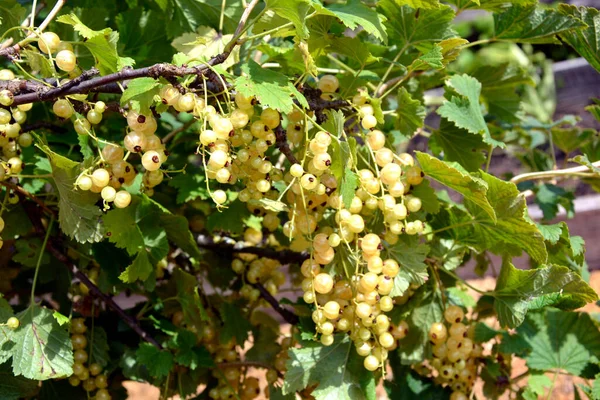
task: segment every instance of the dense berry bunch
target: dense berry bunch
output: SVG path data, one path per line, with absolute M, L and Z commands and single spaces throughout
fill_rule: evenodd
M 448 306 L 444 313 L 444 321 L 432 324 L 429 331 L 429 338 L 432 344 L 432 350 L 433 358 L 430 362 L 436 381 L 441 384 L 450 386 L 453 391 L 452 400 L 464 400 L 468 398 L 466 394 L 470 392 L 477 376 L 480 363 L 478 358 L 482 356 L 482 346 L 473 342 L 475 324 L 464 324 L 465 314 L 459 306 Z
M 103 367 L 90 358 L 91 350 L 91 343 L 88 342 L 88 329 L 85 323 L 85 320 L 81 318 L 71 320 L 71 340 L 74 352 L 73 375 L 69 377 L 69 383 L 73 386 L 77 386 L 81 385 L 86 392 L 90 393 L 95 391 L 94 399 L 99 400 L 111 400 L 111 395 L 107 389 L 108 385 L 107 374 L 103 373 Z

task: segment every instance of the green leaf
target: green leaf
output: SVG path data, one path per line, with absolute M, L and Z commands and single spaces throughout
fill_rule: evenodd
M 102 30 L 98 31 L 93 30 L 89 28 L 73 13 L 65 15 L 59 16 L 55 21 L 73 26 L 73 29 L 86 39 L 90 39 L 97 36 L 102 36 L 109 35 L 112 31 L 109 27 Z
M 59 325 L 61 326 L 69 322 L 71 320 L 66 316 L 57 311 L 54 311 L 53 316 Z
M 406 5 L 414 9 L 422 8 L 423 9 L 436 9 L 440 7 L 440 4 L 438 0 L 396 0 L 396 3 L 402 6 Z
M 248 218 L 251 215 L 246 204 L 238 200 L 232 201 L 234 202 L 229 203 L 227 208 L 210 214 L 207 219 L 206 227 L 209 232 L 217 231 L 218 230 L 227 231 L 234 235 L 238 235 L 242 233 L 244 229 L 244 219 Z
M 280 201 L 270 199 L 266 198 L 260 198 L 262 199 L 258 200 L 258 204 L 266 210 L 278 213 L 280 212 L 287 211 L 289 210 L 288 206 L 284 203 Z
M 129 283 L 135 282 L 136 280 L 140 280 L 145 281 L 150 275 L 154 269 L 152 264 L 149 259 L 148 253 L 145 251 L 140 251 L 137 255 L 132 264 L 128 266 L 124 272 L 120 274 L 119 278 L 124 282 Z
M 169 351 L 161 350 L 149 343 L 141 343 L 136 352 L 137 362 L 145 366 L 152 377 L 159 378 L 167 377 L 174 365 L 173 356 Z
M 160 91 L 160 83 L 152 78 L 147 77 L 143 78 L 138 78 L 130 81 L 127 86 L 121 97 L 121 105 L 126 105 L 131 102 L 136 104 L 135 111 L 142 113 L 147 113 L 150 107 L 154 102 L 154 96 Z
M 457 162 L 469 172 L 477 171 L 485 161 L 486 157 L 482 150 L 488 150 L 489 146 L 484 143 L 483 139 L 480 135 L 471 133 L 464 129 L 461 129 L 445 118 L 441 118 L 440 128 L 433 132 L 432 140 L 436 143 L 429 146 L 438 146 L 443 150 L 444 160 Z
M 353 30 L 360 27 L 373 36 L 383 42 L 387 44 L 387 37 L 386 30 L 381 21 L 379 16 L 375 10 L 365 5 L 359 0 L 348 0 L 345 4 L 335 3 L 326 8 L 321 6 L 318 2 L 313 2 L 313 5 L 320 14 L 333 16 L 337 18 L 347 27 Z
M 172 11 L 172 21 L 166 25 L 166 30 L 169 37 L 173 37 L 181 35 L 185 33 L 194 32 L 200 27 L 205 25 L 216 29 L 219 28 L 219 24 L 221 13 L 223 3 L 219 0 L 174 0 L 169 2 L 170 7 Z M 242 2 L 226 2 L 223 12 L 223 24 L 224 32 L 232 32 L 235 30 L 243 11 Z
M 223 326 L 220 333 L 220 339 L 224 344 L 233 338 L 235 338 L 237 344 L 242 346 L 248 337 L 248 332 L 252 330 L 252 326 L 242 313 L 239 306 L 234 304 L 225 302 L 221 306 L 220 310 L 221 318 L 223 322 Z
M 89 136 L 87 135 L 77 135 L 78 143 L 79 141 L 80 151 L 86 161 L 91 158 L 94 157 L 94 152 L 92 149 L 89 144 Z
M 308 0 L 268 0 L 266 3 L 266 8 L 275 12 L 279 16 L 291 22 L 295 26 L 297 35 L 300 39 L 305 39 L 309 36 L 309 32 L 306 26 L 306 18 L 311 8 Z
M 39 238 L 21 238 L 15 242 L 17 253 L 11 258 L 15 261 L 27 267 L 33 268 L 36 267 L 39 256 L 42 249 L 42 240 Z M 48 253 L 44 253 L 40 265 L 46 265 L 50 260 Z
M 188 220 L 183 216 L 164 213 L 160 217 L 160 222 L 166 233 L 168 240 L 187 253 L 193 258 L 197 260 L 201 258 L 201 254 L 194 238 L 189 228 Z
M 514 5 L 502 13 L 494 14 L 494 27 L 495 33 L 494 37 L 497 39 L 513 41 L 519 43 L 551 43 L 558 44 L 560 43 L 556 37 L 557 34 L 566 33 L 586 28 L 586 24 L 575 16 L 560 12 L 555 9 L 532 6 L 526 7 L 524 6 Z
M 82 167 L 77 163 L 72 161 L 53 152 L 46 146 L 42 144 L 41 149 L 48 155 L 52 168 L 52 173 L 59 196 L 59 223 L 62 231 L 72 238 L 81 243 L 89 242 L 94 243 L 102 240 L 104 231 L 101 217 L 102 213 L 97 205 L 95 204 L 99 196 L 90 192 L 85 192 L 75 189 L 74 185 Z
M 484 323 L 478 322 L 475 326 L 475 332 L 474 339 L 477 343 L 481 343 L 486 342 L 492 339 L 502 332 L 493 329 Z
M 344 174 L 340 184 L 340 195 L 342 199 L 343 203 L 346 208 L 349 208 L 355 195 L 355 192 L 359 182 L 358 177 L 350 168 L 346 167 L 344 170 Z
M 418 398 L 432 400 L 443 400 L 449 398 L 449 388 L 444 388 L 440 385 L 435 384 L 429 377 L 420 375 L 409 366 L 402 365 L 397 353 L 392 351 L 389 356 L 391 366 L 393 373 L 393 379 L 383 381 L 390 400 L 395 400 L 414 399 Z
M 527 385 L 523 394 L 523 398 L 526 400 L 535 400 L 544 394 L 547 388 L 552 388 L 553 384 L 552 380 L 544 374 L 538 373 L 534 373 L 529 375 L 527 382 Z
M 567 212 L 567 215 L 572 216 L 574 212 L 574 194 L 565 190 L 564 188 L 551 184 L 547 184 L 541 183 L 535 189 L 535 201 L 540 207 L 543 213 L 543 220 L 552 220 L 558 213 L 559 209 L 559 205 L 563 206 Z
M 426 42 L 438 42 L 456 36 L 456 32 L 452 28 L 452 22 L 455 16 L 454 12 L 448 5 L 442 5 L 438 8 L 432 9 L 415 9 L 408 6 L 403 6 L 400 2 L 393 0 L 383 0 L 377 4 L 387 19 L 385 23 L 389 37 L 396 46 L 400 49 L 406 48 L 411 45 L 417 46 Z
M 535 260 L 539 263 L 545 263 L 547 259 L 547 253 L 542 236 L 537 227 L 528 217 L 526 202 L 514 183 L 503 181 L 487 173 L 480 172 L 481 177 L 488 187 L 487 198 L 495 211 L 495 219 L 490 218 L 488 214 L 481 211 L 478 204 L 474 204 L 470 200 L 465 202 L 467 208 L 475 218 L 474 231 L 472 238 L 473 245 L 482 250 L 489 250 L 496 254 L 502 254 L 518 256 L 523 249 Z
M 563 309 L 570 310 L 583 306 L 598 299 L 597 293 L 577 274 L 565 267 L 552 265 L 531 270 L 518 270 L 509 262 L 505 260 L 502 267 L 493 295 L 495 300 L 494 305 L 501 325 L 513 328 L 522 323 L 528 310 L 551 306 Z
M 178 204 L 186 203 L 194 200 L 198 198 L 204 200 L 210 197 L 208 192 L 204 183 L 205 179 L 204 175 L 200 173 L 189 173 L 179 174 L 169 181 L 169 185 L 177 189 L 178 188 L 176 200 Z
M 439 212 L 440 208 L 440 203 L 436 194 L 435 189 L 432 188 L 428 179 L 424 179 L 421 184 L 412 187 L 410 194 L 417 197 L 421 200 L 422 204 L 422 210 L 430 214 L 435 214 Z
M 0 5 L 0 35 L 3 35 L 8 29 L 20 26 L 27 12 L 26 8 L 24 7 L 15 0 L 4 0 Z M 16 30 L 11 33 L 7 34 L 6 38 L 20 39 L 19 30 Z
M 36 380 L 32 380 L 19 376 L 14 376 L 9 364 L 10 363 L 0 364 L 0 400 L 15 400 L 33 397 L 38 390 L 38 386 L 39 382 Z
M 431 49 L 421 56 L 414 61 L 411 65 L 411 69 L 415 71 L 421 71 L 431 69 L 444 69 L 444 64 L 443 62 L 444 58 L 442 52 L 442 48 L 439 44 L 434 44 Z
M 108 344 L 106 331 L 101 327 L 95 326 L 93 332 L 90 328 L 86 333 L 87 339 L 90 344 L 91 352 L 90 358 L 92 362 L 100 364 L 103 367 L 107 366 L 110 361 L 111 361 L 109 353 L 110 348 Z
M 119 34 L 108 27 L 99 31 L 95 31 L 89 28 L 74 14 L 60 16 L 57 21 L 74 26 L 72 27 L 87 41 L 80 43 L 84 46 L 92 53 L 96 62 L 96 66 L 102 75 L 113 73 L 127 66 L 133 65 L 134 60 L 127 58 L 120 58 L 117 52 L 117 46 L 119 38 Z
M 409 244 L 400 239 L 395 245 L 389 247 L 387 253 L 388 257 L 397 261 L 400 267 L 400 271 L 394 279 L 394 288 L 389 296 L 401 296 L 411 283 L 422 285 L 427 279 L 428 275 L 427 270 L 427 266 L 424 262 L 429 252 L 429 246 L 412 240 Z
M 200 298 L 198 288 L 198 280 L 192 275 L 178 268 L 174 269 L 172 278 L 175 282 L 177 294 L 177 300 L 180 304 L 184 316 L 184 320 L 188 325 L 192 325 L 200 329 L 205 321 L 209 321 L 209 317 Z
M 416 152 L 417 159 L 424 173 L 432 179 L 462 194 L 465 199 L 475 204 L 492 220 L 496 219 L 495 212 L 487 198 L 488 184 L 483 180 L 471 175 L 459 165 L 455 163 L 445 162 L 425 153 L 420 152 Z
M 364 67 L 368 64 L 378 60 L 378 59 L 372 55 L 367 44 L 358 37 L 351 38 L 349 37 L 332 37 L 330 40 L 330 51 L 348 56 L 362 67 Z
M 287 369 L 283 386 L 283 394 L 289 394 L 304 389 L 310 385 L 319 384 L 311 393 L 315 398 L 321 400 L 361 400 L 372 398 L 372 394 L 366 391 L 367 387 L 371 391 L 375 391 L 375 385 L 369 386 L 369 382 L 373 380 L 373 375 L 364 370 L 362 357 L 358 356 L 350 339 L 345 335 L 337 335 L 332 346 L 324 346 L 320 343 L 308 343 L 301 348 L 293 348 L 288 351 L 289 358 L 286 363 Z
M 408 365 L 420 362 L 426 357 L 428 342 L 428 334 L 429 328 L 433 323 L 441 321 L 443 317 L 442 300 L 439 292 L 434 292 L 430 285 L 421 287 L 411 299 L 409 307 L 412 307 L 410 314 L 407 319 L 409 330 L 408 334 L 402 341 L 402 346 L 399 347 L 399 353 L 402 364 Z M 399 322 L 400 318 L 393 319 L 395 323 Z
M 414 100 L 405 88 L 403 87 L 399 90 L 397 99 L 398 105 L 397 110 L 398 118 L 396 122 L 396 126 L 405 137 L 412 137 L 416 130 L 423 127 L 424 121 L 426 114 L 426 109 L 419 100 Z
M 73 356 L 72 347 L 67 330 L 59 325 L 53 316 L 53 311 L 34 305 L 17 315 L 21 324 L 13 333 L 12 340 L 14 344 L 12 362 L 14 376 L 21 375 L 28 379 L 41 380 L 61 378 L 70 376 L 72 372 Z
M 135 197 L 129 207 L 122 209 L 113 209 L 105 215 L 104 222 L 110 242 L 115 243 L 117 247 L 125 249 L 130 256 L 135 256 L 133 263 L 118 277 L 125 282 L 133 282 L 139 279 L 146 280 L 151 274 L 154 269 L 154 265 L 168 254 L 169 246 L 165 229 L 157 223 L 164 212 L 151 200 L 145 196 L 141 199 Z
M 296 98 L 302 107 L 308 108 L 308 104 L 305 98 L 294 86 L 287 76 L 272 70 L 266 69 L 262 67 L 254 61 L 250 60 L 241 66 L 244 76 L 238 77 L 235 81 L 236 90 L 248 97 L 255 96 L 263 106 L 273 108 L 285 113 L 290 113 L 293 109 L 293 99 Z
M 598 363 L 600 356 L 600 333 L 588 314 L 584 313 L 566 312 L 555 310 L 548 310 L 544 313 L 531 315 L 517 330 L 518 334 L 529 344 L 531 351 L 524 357 L 529 368 L 542 371 L 549 370 L 563 370 L 578 377 L 589 364 Z
M 476 134 L 481 134 L 485 143 L 492 146 L 504 148 L 505 144 L 492 138 L 484 118 L 479 101 L 479 97 L 481 93 L 481 83 L 474 78 L 465 74 L 461 75 L 456 75 L 446 81 L 446 85 L 459 95 L 457 96 L 452 96 L 451 100 L 447 100 L 438 108 L 437 113 L 443 117 L 453 122 L 457 127 L 465 129 L 471 133 Z
M 52 64 L 49 59 L 39 52 L 39 51 L 23 49 L 21 50 L 21 54 L 28 64 L 32 71 L 38 71 L 43 77 L 47 78 L 52 77 L 53 73 L 55 72 Z
M 590 172 L 600 174 L 600 168 L 596 166 L 591 162 L 586 154 L 582 154 L 584 155 L 579 155 L 569 160 L 578 163 L 578 164 L 587 166 L 590 170 Z

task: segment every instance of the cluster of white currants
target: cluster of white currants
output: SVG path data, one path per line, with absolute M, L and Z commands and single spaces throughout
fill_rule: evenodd
M 467 325 L 463 323 L 465 316 L 463 311 L 460 307 L 452 305 L 446 308 L 444 314 L 445 322 L 434 323 L 429 329 L 429 338 L 433 346 L 432 351 L 434 357 L 429 363 L 437 372 L 435 379 L 438 383 L 450 386 L 453 391 L 451 400 L 465 400 L 469 397 L 465 393 L 469 392 L 473 385 L 477 376 L 478 359 L 482 354 L 482 346 L 473 342 L 475 325 Z
M 32 103 L 22 104 L 15 107 L 11 107 L 13 103 L 14 99 L 12 92 L 5 90 L 0 91 L 0 105 L 7 108 L 0 108 L 0 149 L 2 153 L 2 160 L 0 163 L 0 180 L 4 180 L 11 175 L 17 175 L 21 173 L 23 168 L 23 163 L 20 157 L 21 153 L 21 148 L 25 148 L 31 146 L 33 142 L 33 138 L 31 134 L 27 132 L 21 132 L 21 125 L 27 120 L 27 113 L 32 107 Z M 16 79 L 14 73 L 6 68 L 0 71 L 0 81 Z
M 54 61 L 59 69 L 66 72 L 71 73 L 77 68 L 77 59 L 73 51 L 73 47 L 69 42 L 61 41 L 59 36 L 55 33 L 47 31 L 38 36 L 38 46 L 41 52 L 51 55 L 54 54 Z
M 72 386 L 81 386 L 87 393 L 97 390 L 93 398 L 97 400 L 111 400 L 111 395 L 107 389 L 108 385 L 107 375 L 102 373 L 103 369 L 101 365 L 97 363 L 89 363 L 89 355 L 87 349 L 90 347 L 86 336 L 87 328 L 84 318 L 76 318 L 71 321 L 71 340 L 74 351 L 73 375 L 70 376 L 68 380 Z

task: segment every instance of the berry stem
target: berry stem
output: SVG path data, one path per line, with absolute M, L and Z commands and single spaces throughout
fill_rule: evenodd
M 36 264 L 32 285 L 31 294 L 31 304 L 35 304 L 35 290 L 39 271 L 45 250 L 47 246 L 52 229 L 55 219 L 52 213 L 48 227 L 41 248 L 40 247 L 38 258 Z

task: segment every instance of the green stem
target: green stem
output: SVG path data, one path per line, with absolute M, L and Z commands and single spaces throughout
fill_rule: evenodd
M 33 304 L 35 301 L 35 290 L 38 276 L 44 252 L 47 245 L 54 221 L 54 217 L 52 214 L 46 233 L 43 243 L 40 249 L 40 251 L 36 265 L 32 284 L 31 297 L 31 303 Z
M 407 44 L 400 50 L 390 64 L 388 68 L 384 74 L 378 86 L 375 91 L 375 95 L 379 92 L 386 81 L 394 66 L 401 56 L 407 49 L 408 48 L 408 44 Z
M 486 295 L 493 295 L 493 292 L 487 292 L 477 288 L 473 286 L 460 277 L 455 273 L 452 271 L 447 270 L 442 268 L 438 269 L 441 271 L 461 282 L 471 289 L 481 294 Z
M 493 150 L 493 145 L 490 145 L 489 152 L 488 150 L 488 155 L 486 165 L 486 170 L 485 168 L 486 174 L 489 170 L 492 158 Z
M 459 227 L 471 225 L 478 222 L 480 222 L 474 219 L 472 220 L 458 223 L 450 225 L 447 226 L 430 232 L 423 233 L 424 236 L 435 234 L 448 230 L 457 228 Z
M 484 39 L 472 42 L 469 43 L 462 46 L 462 49 L 471 47 L 484 44 L 490 43 L 498 40 L 494 38 L 489 38 L 491 39 Z
M 347 65 L 330 54 L 328 54 L 327 57 L 328 59 L 338 65 L 342 69 L 356 76 L 358 72 Z M 371 90 L 375 90 L 377 88 L 371 83 L 367 83 L 367 85 Z

